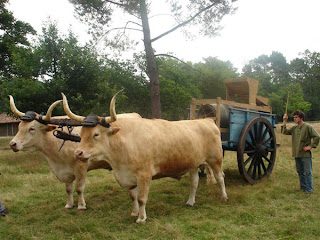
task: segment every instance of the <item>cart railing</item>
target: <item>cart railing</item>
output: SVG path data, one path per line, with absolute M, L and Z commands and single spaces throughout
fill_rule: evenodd
M 263 112 L 272 113 L 272 109 L 271 106 L 257 106 L 253 104 L 240 103 L 221 99 L 221 97 L 217 97 L 217 99 L 199 99 L 193 98 L 190 107 L 190 118 L 191 120 L 196 119 L 196 114 L 195 116 L 197 106 L 200 105 L 211 104 L 215 104 L 217 105 L 216 110 L 216 117 L 211 117 L 211 119 L 214 119 L 221 132 L 221 133 L 225 133 L 229 132 L 229 128 L 221 128 L 221 104 L 222 104 L 234 107 L 241 108 L 249 110 L 254 110 Z

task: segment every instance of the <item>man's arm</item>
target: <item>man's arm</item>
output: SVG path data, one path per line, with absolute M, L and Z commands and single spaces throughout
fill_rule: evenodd
M 318 146 L 320 139 L 320 137 L 317 131 L 312 127 L 311 128 L 311 133 L 310 135 L 312 139 L 312 142 L 311 146 L 312 148 L 316 148 Z
M 281 133 L 287 135 L 291 135 L 292 133 L 292 129 L 288 129 L 286 128 L 286 124 L 288 119 L 288 115 L 286 114 L 284 114 L 283 119 L 283 126 L 281 126 Z
M 318 133 L 313 127 L 309 125 L 309 130 L 308 128 L 309 135 L 312 140 L 312 143 L 310 145 L 306 146 L 303 147 L 303 151 L 309 151 L 313 148 L 316 148 L 318 146 L 320 139 L 320 137 Z

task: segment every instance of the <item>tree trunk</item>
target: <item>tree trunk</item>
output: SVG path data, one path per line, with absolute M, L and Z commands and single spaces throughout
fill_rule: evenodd
M 153 118 L 161 118 L 161 111 L 160 92 L 160 88 L 158 71 L 157 64 L 155 60 L 154 51 L 152 47 L 150 30 L 149 25 L 147 9 L 145 0 L 140 0 L 140 11 L 143 29 L 144 39 L 144 43 L 146 55 L 147 73 L 148 76 L 150 80 L 151 89 L 152 115 Z

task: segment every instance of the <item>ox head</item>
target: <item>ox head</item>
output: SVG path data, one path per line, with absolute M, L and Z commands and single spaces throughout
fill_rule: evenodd
M 16 108 L 15 103 L 13 97 L 9 95 L 11 111 L 18 117 L 22 120 L 19 125 L 18 131 L 14 138 L 10 142 L 10 146 L 12 150 L 16 152 L 22 150 L 37 150 L 37 146 L 41 141 L 43 135 L 50 131 L 54 130 L 57 127 L 50 125 L 46 124 L 50 121 L 52 112 L 53 110 L 62 100 L 57 101 L 52 104 L 49 108 L 45 116 L 39 114 L 35 112 L 31 111 L 24 113 L 20 111 Z
M 91 158 L 96 158 L 99 160 L 103 159 L 102 153 L 106 146 L 109 142 L 109 137 L 117 133 L 120 129 L 120 128 L 112 126 L 111 123 L 117 121 L 117 115 L 115 109 L 115 104 L 116 98 L 121 91 L 122 93 L 123 89 L 114 95 L 110 103 L 110 117 L 102 117 L 95 115 L 89 115 L 86 117 L 77 115 L 71 112 L 68 103 L 66 96 L 62 92 L 63 102 L 63 106 L 66 113 L 71 119 L 81 122 L 82 127 L 81 130 L 81 141 L 78 147 L 75 151 L 75 157 L 79 160 L 85 161 Z M 140 117 L 138 114 L 132 115 L 128 114 L 122 118 L 135 118 Z

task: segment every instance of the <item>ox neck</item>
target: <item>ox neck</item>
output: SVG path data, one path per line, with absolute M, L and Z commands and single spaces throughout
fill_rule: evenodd
M 52 131 L 48 131 L 41 137 L 43 138 L 38 140 L 42 142 L 42 143 L 40 146 L 39 151 L 46 156 L 51 158 L 52 156 L 56 156 L 58 152 L 60 146 L 62 142 L 62 140 L 58 139 L 54 136 L 53 135 Z M 61 150 L 62 155 L 64 152 L 63 147 Z

